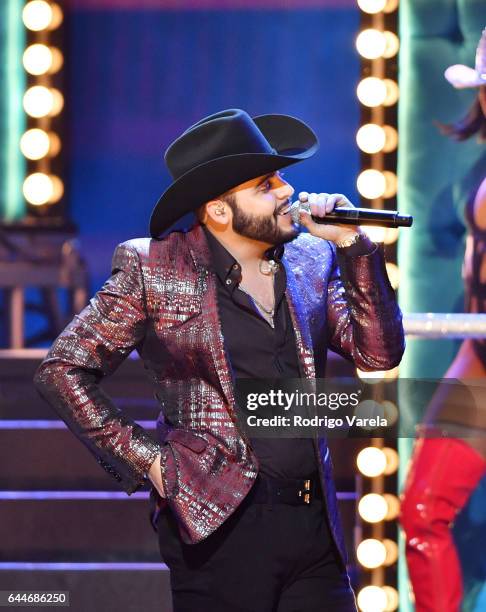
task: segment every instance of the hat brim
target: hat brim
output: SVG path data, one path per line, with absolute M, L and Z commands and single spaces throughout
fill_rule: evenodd
M 486 85 L 486 78 L 482 78 L 478 72 L 472 68 L 465 65 L 457 64 L 447 68 L 444 74 L 445 78 L 456 88 L 459 89 L 479 87 L 482 85 Z
M 319 146 L 317 136 L 304 122 L 286 115 L 261 115 L 253 119 L 272 147 L 276 150 L 276 154 L 262 153 L 244 153 L 217 158 L 193 168 L 181 176 L 168 187 L 158 200 L 151 214 L 149 227 L 150 235 L 156 238 L 187 213 L 192 212 L 204 203 L 249 180 L 265 174 L 270 173 L 304 160 L 314 155 Z

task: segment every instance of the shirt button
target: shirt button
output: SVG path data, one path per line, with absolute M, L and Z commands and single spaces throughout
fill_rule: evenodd
M 231 279 L 227 279 L 226 282 L 227 285 L 230 285 L 232 283 Z
M 239 270 L 239 266 L 238 264 L 234 264 L 233 267 L 233 269 L 237 270 L 238 268 Z

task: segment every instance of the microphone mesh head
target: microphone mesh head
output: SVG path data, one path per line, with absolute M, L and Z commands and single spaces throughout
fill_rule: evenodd
M 290 208 L 290 212 L 292 219 L 293 223 L 299 224 L 299 215 L 300 211 L 308 212 L 310 215 L 310 206 L 308 202 L 304 203 L 299 200 L 292 204 Z

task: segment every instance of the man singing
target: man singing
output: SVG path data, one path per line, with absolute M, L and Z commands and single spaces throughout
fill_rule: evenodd
M 328 348 L 335 351 L 364 371 L 385 370 L 398 366 L 404 351 L 402 316 L 386 273 L 383 247 L 370 241 L 358 226 L 316 224 L 308 213 L 300 213 L 300 224 L 309 230 L 303 233 L 288 214 L 293 190 L 279 170 L 312 156 L 319 146 L 314 132 L 303 122 L 286 114 L 251 117 L 240 109 L 229 109 L 202 119 L 183 133 L 167 150 L 164 158 L 174 181 L 156 203 L 150 222 L 151 237 L 129 240 L 115 247 L 111 276 L 55 341 L 35 374 L 36 387 L 81 441 L 129 495 L 139 489 L 148 477 L 151 482 L 151 522 L 158 535 L 161 556 L 170 570 L 174 612 L 312 612 L 357 610 L 346 570 L 346 555 L 338 513 L 329 452 L 325 438 L 248 439 L 241 426 L 235 400 L 235 381 L 239 378 L 324 378 Z M 119 411 L 99 387 L 100 379 L 113 373 L 134 348 L 138 351 L 153 380 L 161 409 L 157 424 L 157 442 L 143 428 Z M 342 194 L 309 194 L 312 215 L 323 216 L 339 205 L 353 206 Z M 173 223 L 192 210 L 198 216 L 189 231 L 174 231 L 160 237 Z

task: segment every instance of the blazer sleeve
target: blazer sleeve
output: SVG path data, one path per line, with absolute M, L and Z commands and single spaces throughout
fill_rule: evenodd
M 327 297 L 328 347 L 353 363 L 362 371 L 374 371 L 387 370 L 397 366 L 400 362 L 405 349 L 405 342 L 401 311 L 386 271 L 383 245 L 379 244 L 370 253 L 353 256 L 337 252 L 335 245 L 328 243 L 332 251 L 332 260 Z
M 143 281 L 139 257 L 135 249 L 126 242 L 118 245 L 113 254 L 111 276 L 80 313 L 76 315 L 54 342 L 35 374 L 34 381 L 37 390 L 108 473 L 112 475 L 129 495 L 141 487 L 145 482 L 146 474 L 159 452 L 163 452 L 160 446 L 145 430 L 116 407 L 112 401 L 98 385 L 103 377 L 111 375 L 138 344 L 143 341 L 147 318 Z

